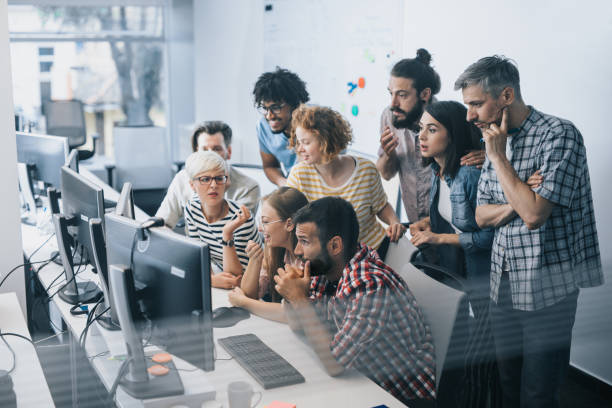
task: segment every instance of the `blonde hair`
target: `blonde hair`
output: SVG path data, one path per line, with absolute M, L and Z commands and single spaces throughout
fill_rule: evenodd
M 210 151 L 198 151 L 190 154 L 185 163 L 185 169 L 190 179 L 201 173 L 214 171 L 218 170 L 223 171 L 226 176 L 229 175 L 229 167 L 226 161 L 221 156 L 214 152 Z

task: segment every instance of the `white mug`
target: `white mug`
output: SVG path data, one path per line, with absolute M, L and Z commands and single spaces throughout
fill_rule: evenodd
M 227 391 L 228 394 L 229 408 L 250 408 L 254 407 L 258 404 L 261 399 L 262 395 L 260 392 L 254 393 L 252 386 L 248 382 L 240 381 L 235 381 L 228 384 Z M 256 402 L 251 406 L 253 395 L 258 394 L 259 396 Z

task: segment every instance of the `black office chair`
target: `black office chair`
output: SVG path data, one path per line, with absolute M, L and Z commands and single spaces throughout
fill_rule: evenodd
M 48 135 L 62 136 L 67 137 L 69 146 L 71 150 L 86 144 L 86 129 L 83 104 L 80 100 L 68 100 L 54 101 L 50 100 L 44 102 L 43 109 L 46 120 L 46 131 Z M 91 158 L 95 153 L 96 146 L 99 135 L 93 134 L 93 150 L 78 150 L 79 162 Z

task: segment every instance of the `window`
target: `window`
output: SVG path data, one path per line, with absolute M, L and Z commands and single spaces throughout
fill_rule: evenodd
M 53 2 L 45 1 L 43 5 L 27 5 L 25 1 L 9 5 L 9 27 L 15 111 L 26 121 L 33 124 L 34 129 L 44 132 L 44 118 L 41 106 L 45 99 L 78 99 L 84 103 L 86 112 L 87 134 L 98 133 L 105 142 L 98 149 L 112 156 L 112 125 L 118 122 L 129 125 L 166 125 L 165 56 L 163 3 L 159 1 L 139 1 L 137 6 L 127 5 L 109 6 L 92 2 L 85 6 L 52 6 Z

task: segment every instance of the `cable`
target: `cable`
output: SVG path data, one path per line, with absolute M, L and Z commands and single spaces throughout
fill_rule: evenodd
M 34 346 L 35 346 L 34 342 L 30 339 L 22 335 L 15 333 L 2 333 L 0 330 L 0 338 L 1 336 L 3 342 L 5 343 L 12 355 L 13 359 L 12 368 L 8 371 L 9 375 L 15 369 L 16 365 L 16 355 L 14 351 L 7 341 L 6 342 L 5 336 L 13 336 L 18 337 L 27 341 L 33 345 Z
M 126 373 L 132 358 L 130 357 L 123 361 L 119 369 L 119 371 L 116 378 L 115 379 L 111 388 L 109 391 L 109 395 L 112 401 L 115 402 L 117 388 L 121 381 L 123 377 Z
M 28 258 L 28 262 L 51 238 L 55 236 L 55 232 L 53 232 L 39 247 L 32 252 Z
M 55 260 L 55 255 L 54 257 L 42 261 L 30 262 L 29 261 L 19 265 L 10 270 L 4 277 L 0 282 L 0 287 L 1 287 L 11 274 L 15 271 L 21 267 L 23 267 L 26 265 L 30 265 L 46 263 L 43 267 L 50 263 L 54 258 Z

